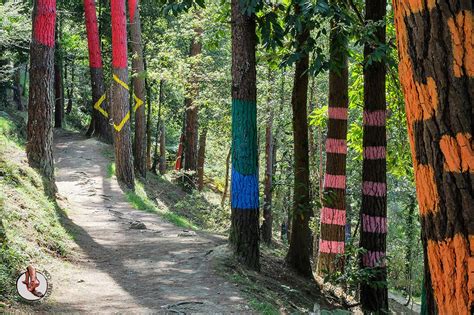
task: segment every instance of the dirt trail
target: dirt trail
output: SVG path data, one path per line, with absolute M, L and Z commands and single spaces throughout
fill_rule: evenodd
M 208 254 L 212 248 L 225 242 L 222 237 L 201 232 L 191 233 L 166 222 L 157 215 L 135 210 L 130 206 L 115 179 L 107 178 L 107 165 L 109 161 L 103 156 L 104 144 L 92 139 L 87 139 L 77 134 L 62 132 L 55 134 L 55 149 L 56 181 L 60 195 L 66 199 L 69 208 L 65 225 L 74 232 L 77 256 L 73 262 L 54 266 L 49 272 L 52 276 L 53 288 L 52 296 L 44 303 L 36 307 L 35 310 L 53 312 L 81 312 L 85 313 L 110 312 L 187 312 L 213 313 L 244 312 L 250 310 L 235 286 L 214 273 Z M 134 221 L 143 222 L 147 228 L 143 230 L 131 228 Z

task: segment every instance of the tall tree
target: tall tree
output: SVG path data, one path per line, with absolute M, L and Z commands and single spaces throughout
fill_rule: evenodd
M 330 60 L 328 106 L 328 131 L 326 142 L 326 172 L 324 180 L 323 206 L 320 217 L 320 236 L 318 270 L 320 274 L 327 272 L 342 271 L 344 267 L 343 259 L 337 259 L 337 255 L 343 254 L 345 247 L 346 201 L 346 171 L 347 137 L 348 97 L 348 49 L 347 37 L 340 23 L 339 19 L 336 14 L 331 22 L 330 41 Z M 338 0 L 332 0 L 333 5 L 339 5 Z
M 256 59 L 255 52 L 257 39 L 256 34 L 256 22 L 254 13 L 246 14 L 240 5 L 241 1 L 237 0 L 231 1 L 232 53 L 232 166 L 231 189 L 231 209 L 232 207 L 230 241 L 237 257 L 248 267 L 256 270 L 260 270 L 259 253 L 259 200 L 258 177 L 257 135 L 256 116 Z
M 53 91 L 54 85 L 54 57 L 55 35 L 56 0 L 35 0 L 32 15 L 33 26 L 32 39 L 30 49 L 30 77 L 27 134 L 27 140 L 26 151 L 29 164 L 33 167 L 38 169 L 49 183 L 48 193 L 53 194 L 55 190 L 54 183 L 54 173 L 52 143 L 53 134 L 52 131 L 52 117 L 54 105 L 54 96 Z
M 118 180 L 122 182 L 129 188 L 134 189 L 134 171 L 132 159 L 132 155 L 130 131 L 130 123 L 129 92 L 127 83 L 128 79 L 127 58 L 127 37 L 125 4 L 125 0 L 117 0 L 111 2 L 112 38 L 112 55 L 113 75 L 114 81 L 112 87 L 112 119 L 114 126 L 114 142 L 116 169 L 116 175 Z
M 191 73 L 188 84 L 187 95 L 185 99 L 185 117 L 184 148 L 184 171 L 197 172 L 198 129 L 198 106 L 196 101 L 199 91 L 199 85 L 198 78 L 196 75 L 196 57 L 200 55 L 202 50 L 202 43 L 201 38 L 203 30 L 199 27 L 194 28 L 194 36 L 193 36 L 190 48 L 191 69 Z M 186 175 L 186 182 L 191 188 L 195 188 L 195 175 L 192 173 Z M 196 15 L 199 16 L 199 11 Z
M 472 101 L 474 97 L 474 72 L 473 1 L 409 1 L 393 0 L 398 47 L 400 79 L 405 97 L 409 139 L 411 146 L 425 252 L 429 273 L 425 275 L 426 293 L 432 291 L 440 314 L 468 314 L 474 312 L 474 185 L 473 177 L 474 159 L 473 139 L 474 115 Z M 436 306 L 428 299 L 428 311 L 432 312 Z
M 55 84 L 55 95 L 54 128 L 62 128 L 62 124 L 64 115 L 64 99 L 63 76 L 63 63 L 61 47 L 60 43 L 61 39 L 61 34 L 62 26 L 61 15 L 57 14 L 56 20 L 55 43 L 55 59 L 54 63 L 55 79 L 54 78 Z
M 360 289 L 361 301 L 363 310 L 369 312 L 388 312 L 388 294 L 386 282 L 387 277 L 386 262 L 387 204 L 386 173 L 386 101 L 385 84 L 386 72 L 385 59 L 377 60 L 373 55 L 374 51 L 381 45 L 385 45 L 385 28 L 386 0 L 366 0 L 365 24 L 374 27 L 374 37 L 367 42 L 364 47 L 364 101 L 363 124 L 363 156 L 362 185 L 362 202 L 360 215 L 361 223 L 360 246 L 366 251 L 361 257 L 361 267 L 371 270 L 372 274 L 366 282 L 362 283 Z
M 143 177 L 146 177 L 147 167 L 146 162 L 146 127 L 145 106 L 141 106 L 145 103 L 145 72 L 144 67 L 141 26 L 140 19 L 139 0 L 128 0 L 130 21 L 131 46 L 132 50 L 132 68 L 133 74 L 132 78 L 135 103 L 134 109 L 135 115 L 135 127 L 134 150 L 134 163 L 136 171 Z
M 14 85 L 13 98 L 15 102 L 17 105 L 17 109 L 18 111 L 22 111 L 24 110 L 24 106 L 22 100 L 22 96 L 21 75 L 21 68 L 20 64 L 17 64 L 16 67 L 14 74 Z
M 95 135 L 104 142 L 112 143 L 112 129 L 109 123 L 110 116 L 108 102 L 105 97 L 105 90 L 103 70 L 101 51 L 100 40 L 98 28 L 96 11 L 95 0 L 84 0 L 84 4 L 85 20 L 88 44 L 89 59 L 92 93 L 92 101 L 94 105 L 92 112 L 92 117 L 89 129 L 87 133 L 88 136 Z
M 270 245 L 272 237 L 272 226 L 273 222 L 272 211 L 273 176 L 274 172 L 274 148 L 273 125 L 274 114 L 272 101 L 271 88 L 274 83 L 274 80 L 271 75 L 271 69 L 269 68 L 270 89 L 267 100 L 268 113 L 265 130 L 265 167 L 264 190 L 263 220 L 261 228 L 261 232 L 262 240 L 266 243 Z
M 291 217 L 291 235 L 288 253 L 286 258 L 290 266 L 291 266 L 301 274 L 308 277 L 312 274 L 310 259 L 311 255 L 311 231 L 309 225 L 309 221 L 313 214 L 311 206 L 309 189 L 310 185 L 309 176 L 308 132 L 307 100 L 309 57 L 307 44 L 310 36 L 310 30 L 306 22 L 306 17 L 301 12 L 299 5 L 295 5 L 295 13 L 301 20 L 301 29 L 296 36 L 296 50 L 301 55 L 295 66 L 294 81 L 292 96 L 293 126 L 294 154 L 294 186 L 293 205 Z
M 197 187 L 199 191 L 202 191 L 204 187 L 204 170 L 205 158 L 206 146 L 207 134 L 208 130 L 207 127 L 203 127 L 205 128 L 202 128 L 201 133 L 199 137 L 199 143 L 197 163 L 197 174 L 198 176 Z

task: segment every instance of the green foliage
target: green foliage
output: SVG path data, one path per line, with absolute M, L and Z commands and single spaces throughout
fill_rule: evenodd
M 61 223 L 61 214 L 63 210 L 59 208 L 55 201 L 48 199 L 43 189 L 43 181 L 39 174 L 24 163 L 21 158 L 11 158 L 23 156 L 24 147 L 13 141 L 16 137 L 12 137 L 16 130 L 24 128 L 18 120 L 3 112 L 0 118 L 0 264 L 0 300 L 12 300 L 15 296 L 15 282 L 19 271 L 25 269 L 27 265 L 33 262 L 40 268 L 50 261 L 54 257 L 66 257 L 70 252 L 70 243 L 71 237 Z

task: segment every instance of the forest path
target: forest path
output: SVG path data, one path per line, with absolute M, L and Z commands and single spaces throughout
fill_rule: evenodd
M 250 311 L 236 287 L 214 273 L 208 254 L 212 248 L 225 242 L 223 237 L 201 232 L 188 232 L 165 221 L 157 215 L 136 210 L 131 207 L 115 178 L 107 178 L 107 168 L 109 161 L 104 155 L 104 144 L 75 133 L 60 131 L 55 134 L 55 151 L 56 181 L 60 196 L 66 200 L 67 214 L 64 225 L 74 236 L 77 255 L 73 262 L 49 267 L 53 285 L 52 296 L 34 310 L 53 312 L 114 313 L 184 312 L 215 313 L 241 312 Z M 147 229 L 134 229 L 131 223 L 137 221 L 143 222 Z

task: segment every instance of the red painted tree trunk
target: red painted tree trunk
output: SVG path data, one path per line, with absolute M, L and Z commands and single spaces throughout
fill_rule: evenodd
M 112 60 L 114 80 L 112 87 L 112 119 L 114 126 L 114 145 L 115 151 L 116 173 L 117 179 L 122 182 L 129 188 L 134 189 L 134 171 L 132 159 L 132 155 L 130 131 L 130 119 L 129 96 L 128 86 L 126 84 L 128 81 L 127 56 L 127 36 L 126 23 L 125 0 L 113 0 L 111 4 L 112 34 Z
M 84 6 L 89 56 L 89 63 L 91 79 L 92 95 L 93 107 L 98 101 L 104 95 L 105 91 L 100 42 L 100 38 L 98 29 L 95 2 L 95 0 L 84 0 Z M 105 142 L 112 143 L 112 128 L 109 123 L 110 113 L 109 103 L 106 98 L 99 106 L 104 110 L 105 115 L 95 108 L 92 109 L 92 115 L 91 124 L 88 132 L 88 136 L 95 135 Z
M 440 314 L 472 314 L 474 310 L 474 149 L 473 141 L 474 123 L 473 101 L 474 97 L 474 22 L 472 1 L 422 0 L 394 0 L 393 4 L 399 56 L 399 74 L 405 98 L 408 129 L 413 161 L 425 254 L 429 274 L 425 274 L 425 283 L 428 294 L 432 290 Z M 427 310 L 433 312 L 435 306 L 427 296 Z
M 36 168 L 46 180 L 49 184 L 48 193 L 52 194 L 55 192 L 52 141 L 53 136 L 52 129 L 52 117 L 54 106 L 54 56 L 55 34 L 56 0 L 35 0 L 32 19 L 33 25 L 32 39 L 30 49 L 30 77 L 27 134 L 27 139 L 26 152 L 30 166 Z
M 374 273 L 367 281 L 361 284 L 360 289 L 362 307 L 364 311 L 381 313 L 388 312 L 388 297 L 386 260 L 387 204 L 386 157 L 386 103 L 385 88 L 386 66 L 384 61 L 373 61 L 368 65 L 367 60 L 374 50 L 372 43 L 367 43 L 364 48 L 365 63 L 364 74 L 363 152 L 362 191 L 362 204 L 360 213 L 361 227 L 360 246 L 367 251 L 362 255 L 360 263 L 362 268 L 366 268 Z M 384 20 L 386 12 L 386 0 L 366 0 L 366 22 L 371 21 L 378 22 Z M 385 44 L 385 26 L 377 28 L 374 35 L 381 44 Z
M 141 27 L 139 5 L 139 0 L 128 0 L 129 7 L 130 23 L 131 45 L 133 58 L 132 63 L 133 78 L 132 78 L 135 103 L 134 109 L 135 115 L 135 127 L 134 150 L 134 163 L 136 171 L 143 177 L 146 177 L 147 166 L 146 165 L 146 135 L 145 98 L 146 93 L 145 88 L 144 67 Z

